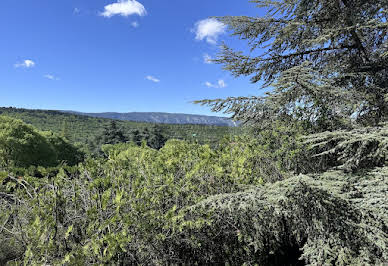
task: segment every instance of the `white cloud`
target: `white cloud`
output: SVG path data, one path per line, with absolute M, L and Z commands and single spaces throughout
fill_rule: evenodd
M 218 80 L 217 84 L 213 84 L 213 83 L 207 81 L 206 83 L 205 81 L 205 85 L 209 88 L 223 88 L 227 87 L 227 85 L 224 80 L 220 79 L 221 80 Z
M 82 11 L 80 9 L 76 7 L 76 8 L 73 9 L 73 13 L 76 14 L 80 13 Z
M 16 63 L 14 66 L 17 68 L 31 68 L 35 66 L 35 62 L 31 60 L 27 59 L 20 63 Z
M 221 88 L 225 88 L 227 85 L 224 80 L 218 80 L 218 87 Z
M 205 64 L 211 64 L 214 62 L 210 61 L 213 59 L 212 58 L 210 55 L 206 54 L 203 55 L 203 60 Z
M 206 83 L 205 81 L 205 85 L 210 88 L 214 88 L 216 86 L 211 83 L 207 81 Z
M 196 34 L 196 40 L 202 40 L 206 39 L 207 42 L 211 44 L 216 44 L 218 38 L 221 34 L 225 33 L 227 26 L 221 22 L 213 18 L 209 18 L 196 22 L 194 31 Z
M 161 81 L 159 79 L 154 77 L 150 75 L 146 77 L 146 79 L 156 83 L 159 83 Z
M 46 78 L 52 80 L 58 80 L 60 79 L 50 74 L 47 74 L 43 76 Z
M 105 11 L 101 13 L 102 16 L 107 17 L 111 17 L 116 15 L 120 15 L 126 17 L 136 14 L 140 16 L 145 16 L 147 13 L 145 7 L 140 3 L 135 0 L 119 0 L 115 3 L 109 4 L 104 7 Z
M 136 21 L 135 21 L 131 23 L 131 26 L 135 28 L 139 27 L 139 23 Z

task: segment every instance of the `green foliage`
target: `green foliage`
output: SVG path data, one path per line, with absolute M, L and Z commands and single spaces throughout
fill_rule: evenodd
M 0 173 L 0 265 L 14 260 L 15 264 L 36 265 L 212 265 L 384 265 L 388 263 L 388 169 L 387 164 L 388 138 L 387 125 L 383 124 L 387 114 L 387 14 L 384 1 L 310 0 L 282 1 L 254 0 L 258 5 L 270 8 L 266 18 L 232 17 L 219 18 L 239 36 L 249 41 L 253 56 L 256 49 L 269 45 L 269 50 L 256 57 L 246 56 L 225 46 L 217 61 L 237 76 L 250 75 L 254 83 L 262 79 L 274 89 L 264 97 L 230 98 L 223 100 L 205 100 L 200 103 L 211 105 L 215 111 L 224 110 L 233 113 L 235 118 L 254 125 L 249 135 L 229 136 L 233 129 L 218 127 L 162 125 L 149 129 L 149 124 L 91 118 L 49 111 L 31 111 L 1 108 L 0 112 L 21 118 L 43 130 L 51 129 L 62 136 L 36 130 L 20 121 L 0 116 L 0 166 L 30 167 Z M 84 156 L 66 140 L 83 141 L 96 136 L 104 157 L 89 158 L 77 167 L 42 168 L 36 165 L 56 165 L 63 161 L 76 165 Z M 379 123 L 380 127 L 354 128 L 354 121 L 363 126 Z M 98 129 L 110 123 L 101 133 Z
M 85 154 L 85 153 L 81 151 L 80 147 L 78 147 L 70 143 L 64 138 L 57 135 L 51 132 L 42 132 L 42 134 L 53 147 L 56 152 L 57 158 L 57 162 L 72 166 L 76 165 L 84 160 Z
M 296 124 L 298 123 L 287 124 L 276 121 L 264 129 L 253 127 L 250 128 L 250 134 L 256 139 L 260 146 L 256 147 L 264 153 L 268 158 L 268 164 L 276 164 L 277 169 L 280 169 L 284 174 L 287 172 L 300 173 L 305 171 L 305 162 L 309 160 L 309 158 L 305 152 L 305 146 L 302 139 L 305 133 L 303 126 Z
M 31 126 L 24 123 L 24 122 L 3 116 L 0 116 L 0 167 L 7 168 L 17 167 L 42 166 L 46 167 L 55 166 L 62 162 L 73 166 L 83 160 L 84 154 L 71 144 L 62 138 L 49 132 L 39 132 Z
M 193 223 L 211 214 L 212 223 L 199 228 L 183 231 L 182 240 L 191 237 L 192 241 L 178 243 L 187 247 L 182 258 L 186 264 L 205 264 L 214 263 L 236 265 L 292 265 L 296 265 L 301 258 L 300 265 L 384 265 L 388 260 L 387 200 L 386 193 L 388 186 L 388 168 L 383 168 L 371 173 L 358 176 L 350 176 L 340 172 L 332 172 L 316 177 L 300 176 L 243 192 L 213 196 L 191 207 L 187 216 Z
M 261 17 L 229 16 L 217 18 L 228 26 L 234 36 L 248 42 L 249 52 L 234 50 L 224 44 L 218 57 L 214 62 L 221 64 L 235 76 L 250 76 L 252 83 L 263 81 L 263 88 L 270 87 L 272 90 L 262 97 L 243 97 L 198 101 L 199 103 L 211 106 L 214 111 L 225 111 L 233 114 L 234 118 L 240 121 L 257 124 L 270 123 L 275 119 L 287 121 L 294 120 L 303 121 L 307 127 L 319 131 L 348 128 L 354 122 L 364 125 L 376 125 L 387 119 L 388 107 L 387 97 L 388 93 L 387 77 L 388 59 L 386 52 L 388 43 L 386 1 L 382 0 L 360 1 L 336 0 L 288 1 L 252 0 L 259 7 L 267 8 L 267 15 Z
M 388 125 L 378 127 L 374 127 L 360 128 L 349 131 L 344 131 L 326 132 L 310 135 L 304 138 L 305 144 L 309 146 L 309 154 L 310 162 L 306 162 L 309 166 L 305 168 L 315 171 L 323 171 L 335 167 L 348 171 L 358 171 L 365 168 L 371 168 L 385 165 L 388 159 Z
M 132 131 L 129 135 L 125 135 L 122 129 L 118 129 L 116 121 L 111 121 L 110 125 L 105 127 L 103 131 L 100 135 L 97 135 L 93 141 L 89 142 L 89 149 L 96 155 L 103 155 L 103 151 L 102 147 L 105 145 L 110 145 L 129 142 L 130 140 L 134 143 L 140 147 L 144 141 L 149 147 L 155 149 L 161 149 L 167 140 L 160 126 L 154 125 L 151 129 L 145 128 L 141 131 L 137 130 Z
M 16 252 L 13 257 L 27 264 L 126 264 L 155 265 L 176 264 L 283 265 L 287 263 L 315 265 L 380 265 L 388 260 L 387 246 L 388 204 L 386 193 L 388 186 L 388 171 L 387 167 L 356 175 L 336 171 L 314 176 L 296 176 L 274 183 L 265 184 L 259 179 L 242 179 L 239 165 L 229 161 L 229 168 L 225 164 L 229 159 L 222 158 L 228 153 L 248 154 L 243 143 L 216 151 L 205 145 L 191 144 L 180 141 L 169 141 L 160 151 L 146 147 L 139 147 L 134 144 L 105 145 L 104 149 L 109 155 L 109 159 L 88 160 L 76 171 L 60 171 L 57 176 L 49 179 L 40 179 L 29 177 L 15 178 L 6 174 L 7 183 L 2 188 L 0 199 L 1 224 L 0 239 L 11 239 L 18 249 L 23 251 L 23 259 Z M 215 155 L 220 151 L 224 156 Z
M 0 162 L 3 167 L 9 166 L 18 167 L 27 167 L 31 165 L 51 166 L 55 164 L 57 159 L 55 149 L 48 141 L 48 140 L 32 127 L 22 122 L 22 121 L 4 117 L 0 117 Z
M 102 133 L 104 127 L 109 127 L 112 119 L 97 118 L 59 112 L 57 111 L 32 110 L 12 108 L 0 108 L 0 114 L 21 120 L 28 124 L 30 124 L 42 131 L 50 131 L 60 135 L 68 140 L 73 144 L 78 143 L 87 144 L 92 141 Z M 200 143 L 208 143 L 214 145 L 226 135 L 235 135 L 242 131 L 240 128 L 235 128 L 219 126 L 193 125 L 179 125 L 161 124 L 157 126 L 162 129 L 162 134 L 168 139 L 175 139 L 192 140 L 194 132 L 196 135 L 196 140 Z M 146 128 L 152 128 L 154 124 L 126 121 L 122 121 L 116 120 L 117 128 L 121 129 L 126 137 L 130 137 L 132 132 L 137 130 L 141 132 Z
M 26 176 L 21 179 L 8 177 L 5 193 L 18 201 L 18 205 L 3 199 L 0 211 L 7 210 L 4 219 L 12 219 L 6 225 L 8 230 L 24 236 L 18 243 L 25 249 L 24 262 L 28 264 L 40 264 L 45 263 L 60 264 L 66 261 L 71 264 L 110 263 L 130 263 L 153 264 L 168 262 L 174 263 L 174 257 L 168 258 L 180 233 L 180 229 L 187 207 L 198 203 L 211 195 L 242 191 L 249 185 L 261 185 L 267 180 L 274 180 L 260 171 L 259 157 L 263 154 L 253 148 L 257 144 L 251 139 L 234 139 L 232 144 L 225 141 L 220 149 L 214 150 L 207 145 L 200 145 L 177 140 L 170 140 L 159 151 L 144 145 L 140 147 L 132 143 L 123 143 L 115 145 L 104 145 L 103 150 L 108 154 L 108 159 L 87 160 L 77 171 L 62 170 L 55 176 L 48 179 L 38 179 Z M 209 221 L 196 221 L 192 226 L 201 226 Z M 254 179 L 255 172 L 262 174 Z
M 101 150 L 102 145 L 111 144 L 125 143 L 129 140 L 127 136 L 126 137 L 122 129 L 118 128 L 116 121 L 112 120 L 109 125 L 106 125 L 101 133 L 102 134 L 97 135 L 93 140 L 89 142 L 89 149 L 94 153 L 98 155 L 101 155 L 102 151 Z
M 151 129 L 147 139 L 146 137 L 145 139 L 146 141 L 148 146 L 155 149 L 159 149 L 163 147 L 167 140 L 167 138 L 165 135 L 163 128 L 157 125 L 154 125 Z

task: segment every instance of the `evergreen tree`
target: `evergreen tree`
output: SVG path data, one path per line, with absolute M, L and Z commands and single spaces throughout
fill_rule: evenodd
M 101 136 L 101 144 L 112 144 L 123 143 L 128 141 L 128 139 L 125 135 L 122 129 L 118 128 L 116 121 L 112 120 L 110 124 L 104 127 L 103 132 Z
M 149 129 L 147 127 L 143 129 L 141 136 L 142 136 L 142 140 L 143 140 L 148 144 L 151 137 L 151 133 Z
M 161 127 L 157 125 L 154 125 L 151 129 L 151 135 L 147 143 L 149 147 L 156 149 L 159 149 L 163 147 L 167 140 L 167 139 L 163 133 L 163 131 Z
M 319 130 L 341 128 L 355 121 L 362 124 L 375 125 L 387 119 L 388 115 L 388 13 L 386 0 L 322 0 L 286 0 L 282 1 L 272 0 L 251 0 L 259 6 L 268 9 L 268 15 L 264 17 L 230 16 L 217 18 L 228 25 L 233 34 L 248 42 L 251 49 L 249 55 L 245 55 L 243 51 L 236 51 L 224 44 L 221 52 L 215 62 L 221 64 L 235 76 L 250 76 L 253 83 L 264 81 L 264 86 L 273 89 L 263 97 L 243 97 L 197 101 L 199 103 L 211 106 L 214 111 L 224 111 L 232 114 L 235 119 L 250 123 L 256 123 L 275 119 L 290 120 L 300 120 Z
M 139 130 L 135 129 L 137 130 L 132 131 L 131 136 L 132 134 L 132 140 L 136 145 L 140 146 L 142 141 L 142 137 Z
M 116 121 L 112 120 L 110 123 L 105 126 L 100 134 L 88 141 L 89 150 L 94 154 L 97 155 L 102 155 L 103 153 L 101 149 L 101 146 L 107 144 L 113 144 L 124 143 L 130 140 L 129 139 L 126 135 L 125 135 L 123 130 L 117 126 L 117 125 Z

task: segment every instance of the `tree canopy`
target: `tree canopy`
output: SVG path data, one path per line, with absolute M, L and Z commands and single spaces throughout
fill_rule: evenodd
M 361 124 L 374 125 L 386 120 L 388 115 L 388 16 L 386 0 L 356 0 L 352 1 L 346 0 L 252 0 L 259 7 L 264 7 L 269 11 L 265 17 L 230 16 L 217 18 L 229 27 L 233 35 L 248 42 L 250 51 L 248 55 L 241 51 L 237 51 L 225 44 L 215 62 L 221 64 L 235 76 L 250 76 L 253 83 L 263 82 L 262 88 L 268 87 L 273 89 L 263 97 L 241 97 L 198 101 L 198 103 L 209 105 L 216 111 L 223 110 L 233 114 L 234 118 L 246 122 L 260 123 L 274 119 L 294 119 L 302 121 L 318 130 L 342 128 L 356 122 Z
M 24 123 L 20 120 L 9 118 L 4 116 L 0 116 L 0 167 L 8 167 L 51 166 L 56 166 L 63 162 L 70 165 L 74 165 L 83 160 L 84 154 L 76 147 L 61 137 L 50 132 L 40 132 L 33 127 Z

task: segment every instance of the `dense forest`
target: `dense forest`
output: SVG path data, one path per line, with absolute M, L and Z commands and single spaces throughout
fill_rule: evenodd
M 100 134 L 104 126 L 110 124 L 113 119 L 97 118 L 80 115 L 47 110 L 32 110 L 17 108 L 10 108 L 0 107 L 0 115 L 7 116 L 19 119 L 43 131 L 51 131 L 58 134 L 66 135 L 67 139 L 73 143 L 87 143 Z M 178 124 L 158 124 L 158 125 L 167 138 L 190 140 L 194 140 L 200 143 L 217 143 L 224 135 L 235 135 L 240 133 L 242 129 L 234 127 L 187 124 L 180 125 Z M 156 124 L 116 120 L 117 126 L 123 130 L 125 134 L 129 135 L 136 130 L 142 131 L 146 128 L 151 128 Z
M 341 0 L 287 0 L 283 1 L 253 0 L 254 6 L 265 7 L 268 13 L 266 17 L 218 17 L 234 35 L 247 42 L 251 49 L 249 56 L 224 44 L 218 58 L 214 60 L 236 76 L 250 76 L 253 83 L 263 82 L 272 90 L 261 97 L 241 97 L 197 101 L 217 111 L 224 111 L 243 123 L 244 129 L 236 129 L 196 126 L 155 126 L 48 112 L 1 109 L 0 126 L 0 264 L 17 265 L 332 265 L 388 265 L 388 16 L 386 0 L 355 1 Z M 200 141 L 190 139 L 196 134 L 202 134 Z

